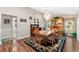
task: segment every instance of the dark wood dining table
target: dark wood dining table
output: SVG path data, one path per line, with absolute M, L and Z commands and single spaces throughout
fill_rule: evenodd
M 52 44 L 52 47 L 55 40 L 53 33 L 53 31 L 51 30 L 49 31 L 40 31 L 40 35 L 42 35 L 44 37 L 43 42 L 44 40 L 44 45 L 48 44 L 46 43 L 49 42 Z

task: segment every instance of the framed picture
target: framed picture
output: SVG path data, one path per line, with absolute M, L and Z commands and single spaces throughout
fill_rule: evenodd
M 27 22 L 27 20 L 25 19 L 20 19 L 20 22 Z
M 36 22 L 39 24 L 39 21 Z
M 29 19 L 32 20 L 32 18 L 33 17 L 29 16 Z
M 33 22 L 36 23 L 36 21 Z
M 34 21 L 36 21 L 36 18 L 34 18 Z
M 10 23 L 10 19 L 4 19 L 4 24 L 9 24 Z
M 39 21 L 39 19 L 36 20 Z

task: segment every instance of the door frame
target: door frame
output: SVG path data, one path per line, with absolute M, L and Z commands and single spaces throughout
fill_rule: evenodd
M 11 29 L 12 27 L 11 34 L 13 36 L 13 21 L 12 17 L 16 18 L 16 26 L 17 24 L 17 16 L 10 15 L 6 14 L 1 14 L 1 17 L 3 16 L 2 15 L 9 16 L 10 16 L 12 20 Z M 16 35 L 17 35 L 17 26 L 16 28 Z M 16 36 L 16 40 L 17 40 L 17 36 Z M 0 19 L 2 20 L 2 18 Z M 13 41 L 13 37 L 12 38 Z

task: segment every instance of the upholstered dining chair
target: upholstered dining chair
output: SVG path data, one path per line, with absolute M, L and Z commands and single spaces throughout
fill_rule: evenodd
M 35 28 L 33 31 L 34 36 L 35 40 L 35 42 L 39 43 L 40 45 L 41 43 L 41 36 L 39 32 L 39 28 Z

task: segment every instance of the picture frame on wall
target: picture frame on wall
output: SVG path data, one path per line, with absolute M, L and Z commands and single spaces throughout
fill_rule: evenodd
M 21 17 L 20 22 L 27 22 L 27 19 L 22 19 Z
M 39 19 L 37 19 L 37 23 L 39 24 Z
M 10 19 L 4 19 L 4 24 L 9 24 L 10 23 Z
M 36 23 L 36 21 L 33 22 Z
M 34 18 L 34 21 L 36 21 L 36 18 Z
M 36 20 L 39 21 L 39 19 Z
M 37 23 L 39 24 L 39 20 Z
M 32 16 L 29 16 L 29 19 L 32 20 Z

